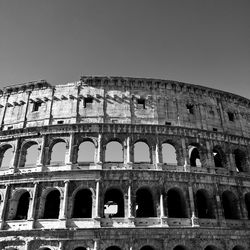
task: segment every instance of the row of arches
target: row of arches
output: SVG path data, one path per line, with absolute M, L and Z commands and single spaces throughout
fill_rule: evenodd
M 189 248 L 183 245 L 178 245 L 174 246 L 173 250 L 190 250 Z M 204 250 L 220 250 L 222 249 L 218 247 L 213 245 L 208 245 L 206 246 L 205 246 Z M 141 246 L 140 250 L 157 250 L 156 248 L 149 245 L 146 245 L 142 247 Z M 119 247 L 114 245 L 115 246 L 111 246 L 107 248 L 105 249 L 107 250 L 123 250 Z M 233 247 L 232 250 L 245 250 L 245 248 L 239 245 L 237 245 Z M 87 250 L 87 248 L 83 247 L 75 247 L 77 248 L 73 248 L 73 250 Z M 47 247 L 43 248 L 38 249 L 40 250 L 51 250 L 51 248 Z M 14 249 L 12 250 L 18 250 L 16 249 L 12 248 Z
M 162 195 L 162 205 L 159 199 L 155 200 L 149 187 L 140 187 L 135 194 L 135 199 L 132 198 L 132 213 L 135 217 L 140 218 L 155 217 L 159 216 L 159 212 L 157 210 L 162 209 L 161 216 L 165 216 L 171 218 L 188 218 L 189 214 L 188 209 L 189 205 L 187 200 L 181 189 L 175 187 L 169 189 L 166 193 Z M 122 190 L 116 187 L 112 187 L 107 189 L 101 202 L 101 217 L 125 217 L 125 212 L 127 199 Z M 72 199 L 71 210 L 67 216 L 71 218 L 92 218 L 96 216 L 94 212 L 95 196 L 92 190 L 87 188 L 83 188 L 74 193 Z M 57 219 L 59 218 L 62 196 L 59 190 L 55 188 L 48 191 L 40 198 L 39 213 L 37 216 L 40 219 Z M 15 220 L 26 220 L 28 217 L 28 213 L 30 208 L 31 194 L 26 190 L 16 192 L 10 200 L 9 207 L 8 219 Z M 194 195 L 194 201 L 197 217 L 203 219 L 215 219 L 217 215 L 216 212 L 216 202 L 214 198 L 210 196 L 208 192 L 204 189 L 199 189 Z M 221 194 L 221 203 L 225 219 L 241 219 L 239 201 L 233 192 L 226 190 Z M 248 215 L 247 215 L 250 220 L 250 192 L 245 194 L 244 199 L 245 205 Z
M 154 150 L 158 154 L 157 158 L 159 163 L 165 163 L 171 165 L 183 165 L 180 161 L 181 157 L 181 150 L 177 146 L 167 142 L 159 145 L 157 149 L 151 149 L 145 141 L 136 141 L 131 147 L 133 150 L 133 159 L 129 159 L 136 163 L 153 163 L 154 159 Z M 120 141 L 114 140 L 110 140 L 104 147 L 100 161 L 108 162 L 123 163 L 125 154 L 124 153 L 125 148 Z M 38 143 L 34 141 L 30 141 L 23 145 L 21 151 L 21 155 L 19 158 L 19 167 L 27 167 L 36 165 L 39 157 L 40 151 Z M 93 163 L 97 161 L 97 146 L 91 139 L 87 139 L 77 146 L 77 156 L 75 160 L 78 163 Z M 61 139 L 58 139 L 49 150 L 49 153 L 47 163 L 53 165 L 65 163 L 65 156 L 67 153 L 67 145 L 65 141 Z M 200 145 L 196 143 L 192 143 L 188 145 L 188 162 L 190 166 L 197 167 L 201 167 L 202 165 L 206 165 L 207 158 L 204 151 Z M 242 150 L 238 148 L 232 152 L 235 167 L 238 172 L 248 172 L 247 161 L 247 154 Z M 227 157 L 220 146 L 215 146 L 211 152 L 215 167 L 220 168 L 226 167 L 227 163 Z M 10 166 L 14 153 L 11 145 L 7 144 L 0 148 L 0 166 L 3 167 Z

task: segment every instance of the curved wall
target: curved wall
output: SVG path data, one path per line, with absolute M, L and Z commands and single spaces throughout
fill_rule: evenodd
M 82 77 L 81 81 L 64 85 L 51 86 L 46 81 L 36 82 L 5 88 L 0 99 L 0 120 L 1 124 L 0 143 L 0 224 L 1 228 L 0 243 L 1 249 L 66 249 L 73 250 L 79 247 L 90 249 L 106 249 L 110 247 L 120 249 L 250 249 L 250 194 L 249 99 L 221 91 L 194 85 L 171 81 L 114 77 Z M 58 162 L 53 160 L 53 151 L 60 142 L 64 147 L 63 156 Z M 120 160 L 111 160 L 110 155 L 110 143 L 116 141 Z M 137 148 L 138 142 L 144 145 L 142 154 L 148 156 L 146 160 L 137 160 Z M 169 162 L 166 157 L 173 146 L 175 162 Z M 35 155 L 31 164 L 27 161 L 31 153 Z M 107 212 L 112 206 L 117 208 L 117 212 Z M 89 155 L 88 160 L 81 160 L 85 153 Z

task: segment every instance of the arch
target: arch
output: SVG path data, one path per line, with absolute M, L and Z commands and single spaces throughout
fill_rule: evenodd
M 55 189 L 53 189 L 46 195 L 44 207 L 43 219 L 57 219 L 59 215 L 60 207 L 60 194 L 59 190 Z
M 209 245 L 205 247 L 204 250 L 219 250 L 216 246 L 212 245 Z
M 92 216 L 92 192 L 88 189 L 80 189 L 75 195 L 74 197 L 73 210 L 72 218 L 91 218 Z
M 60 165 L 65 163 L 66 146 L 66 142 L 65 141 L 61 139 L 57 139 L 51 146 L 50 153 L 50 164 L 55 165 Z
M 117 246 L 111 246 L 107 248 L 105 249 L 107 250 L 121 250 L 121 248 Z
M 235 163 L 236 169 L 238 172 L 247 172 L 247 160 L 246 155 L 244 151 L 239 149 L 236 149 L 233 151 Z
M 144 188 L 139 188 L 136 192 L 136 217 L 155 217 L 156 215 L 153 197 L 151 192 L 148 188 L 142 187 Z
M 116 188 L 110 188 L 105 192 L 104 199 L 104 213 L 105 217 L 124 217 L 124 196 L 121 190 L 120 190 Z
M 198 218 L 208 218 L 210 219 L 215 218 L 213 208 L 213 203 L 209 196 L 208 192 L 206 190 L 202 189 L 201 189 L 197 191 L 195 196 L 196 206 L 197 206 Z
M 111 141 L 106 144 L 105 157 L 105 161 L 108 162 L 123 162 L 123 148 L 121 143 L 117 141 L 113 140 L 114 141 Z
M 77 247 L 75 248 L 73 249 L 75 250 L 88 250 L 84 247 Z
M 78 163 L 83 162 L 93 163 L 94 162 L 95 152 L 95 147 L 94 143 L 90 140 L 85 140 L 87 141 L 83 141 L 78 147 L 78 156 L 77 161 Z
M 250 221 L 250 192 L 249 192 L 245 194 L 245 203 L 248 214 L 248 218 Z
M 134 162 L 137 163 L 143 162 L 144 163 L 149 163 L 151 162 L 150 151 L 148 144 L 142 141 L 137 141 L 134 145 Z
M 178 245 L 174 247 L 173 250 L 186 250 L 188 249 L 184 246 L 182 245 Z
M 232 250 L 245 250 L 245 248 L 239 245 L 235 245 L 237 246 L 234 246 Z
M 22 193 L 19 199 L 17 206 L 16 214 L 15 215 L 14 220 L 24 220 L 22 219 L 26 220 L 28 215 L 29 204 L 30 200 L 30 195 L 28 191 L 24 191 L 26 192 Z
M 230 191 L 224 191 L 222 194 L 222 202 L 224 213 L 225 218 L 228 219 L 238 219 L 240 218 L 239 214 L 238 205 L 238 201 L 234 193 Z
M 44 248 L 38 249 L 41 250 L 51 250 L 51 248 L 46 247 Z
M 3 168 L 8 168 L 10 165 L 14 155 L 13 151 L 13 147 L 9 144 L 5 144 L 7 145 L 3 145 L 0 149 L 0 167 Z
M 221 148 L 220 146 L 215 146 L 213 149 L 213 154 L 215 167 L 218 168 L 223 168 L 225 166 L 226 160 L 225 161 L 226 157 L 225 154 Z
M 34 141 L 30 141 L 28 142 L 27 142 L 22 146 L 19 163 L 19 167 L 27 167 L 36 165 L 39 153 L 38 144 L 38 143 Z
M 152 246 L 148 245 L 144 246 L 139 250 L 154 250 L 154 248 Z
M 183 194 L 181 190 L 177 188 L 172 188 L 168 190 L 167 195 L 167 201 L 168 213 L 168 217 L 177 218 L 186 218 L 188 217 L 187 214 L 186 202 Z
M 195 167 L 201 167 L 200 154 L 197 146 L 196 146 L 192 144 L 191 143 L 188 147 L 189 156 L 190 166 Z
M 163 143 L 162 146 L 162 159 L 163 163 L 166 163 L 172 165 L 177 165 L 177 156 L 175 147 L 172 144 L 168 143 Z

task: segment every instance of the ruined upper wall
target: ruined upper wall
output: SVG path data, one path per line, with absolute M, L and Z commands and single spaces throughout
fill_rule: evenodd
M 63 85 L 52 86 L 45 81 L 33 82 L 25 84 L 7 87 L 1 92 L 0 103 L 0 121 L 2 130 L 58 124 L 89 123 L 115 123 L 138 124 L 148 124 L 190 127 L 205 130 L 223 132 L 239 136 L 250 137 L 250 114 L 249 110 L 250 104 L 250 100 L 240 96 L 218 90 L 180 82 L 165 80 L 113 77 L 82 77 L 80 81 Z

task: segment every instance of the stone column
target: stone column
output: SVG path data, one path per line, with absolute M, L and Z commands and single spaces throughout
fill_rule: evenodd
M 42 139 L 39 149 L 39 154 L 38 158 L 37 163 L 36 162 L 37 167 L 43 167 L 44 163 L 45 149 L 45 143 L 46 137 L 44 136 L 43 135 Z
M 63 200 L 62 209 L 60 211 L 59 219 L 62 220 L 66 220 L 67 218 L 67 213 L 68 197 L 69 181 L 70 180 L 65 180 L 64 183 L 65 183 L 64 187 L 64 191 Z
M 188 187 L 189 197 L 190 206 L 191 212 L 190 210 L 191 214 L 191 223 L 192 227 L 196 227 L 199 226 L 198 221 L 198 219 L 195 214 L 195 208 L 194 201 L 193 190 L 192 186 L 190 186 Z
M 65 159 L 65 164 L 68 165 L 72 165 L 73 163 L 73 157 L 74 151 L 73 153 L 74 145 L 74 133 L 70 133 L 69 142 L 69 143 L 66 154 Z
M 31 229 L 35 228 L 34 227 L 35 217 L 36 208 L 37 200 L 37 196 L 38 192 L 39 184 L 38 182 L 35 182 L 34 185 L 33 197 L 29 206 L 28 220 L 31 221 Z
M 186 144 L 185 138 L 183 138 L 181 139 L 183 155 L 184 164 L 184 168 L 186 171 L 186 167 L 189 165 L 190 165 L 188 154 Z
M 95 218 L 100 218 L 99 209 L 99 196 L 100 182 L 98 179 L 96 182 L 96 193 L 95 208 Z
M 167 216 L 165 216 L 164 207 L 164 198 L 162 193 L 160 196 L 160 211 L 161 225 L 167 227 L 168 227 Z
M 16 139 L 13 151 L 13 157 L 10 164 L 10 169 L 14 170 L 12 171 L 15 172 L 16 172 L 18 168 L 18 163 L 20 152 L 20 139 Z
M 101 146 L 102 135 L 100 134 L 98 134 L 98 142 L 97 146 L 96 159 L 96 164 L 102 164 L 102 158 L 101 156 L 102 152 L 101 148 L 102 144 Z
M 221 227 L 225 227 L 226 225 L 226 221 L 224 215 L 222 204 L 222 203 L 219 192 L 218 186 L 219 185 L 215 184 L 216 196 L 216 204 L 218 219 L 219 223 Z
M 130 152 L 131 148 L 130 141 L 130 137 L 127 137 L 126 142 L 126 146 L 123 148 L 125 149 L 124 152 L 124 164 L 126 164 L 128 169 L 132 168 L 132 165 Z
M 11 188 L 10 184 L 6 184 L 5 193 L 2 206 L 2 210 L 0 216 L 0 229 L 2 230 L 4 227 L 5 220 L 7 209 L 9 197 L 10 190 Z

